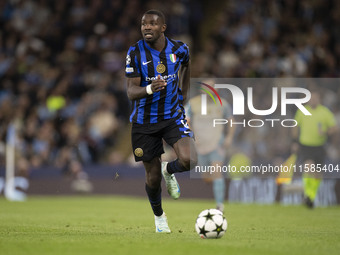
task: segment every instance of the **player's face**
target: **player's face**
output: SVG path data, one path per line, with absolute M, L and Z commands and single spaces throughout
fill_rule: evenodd
M 158 40 L 158 39 L 164 32 L 166 28 L 166 26 L 158 16 L 154 14 L 146 14 L 142 17 L 141 26 L 141 30 L 143 37 L 146 42 L 153 43 Z

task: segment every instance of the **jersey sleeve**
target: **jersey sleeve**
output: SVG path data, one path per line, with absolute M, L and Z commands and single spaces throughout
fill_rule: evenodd
M 128 51 L 126 58 L 125 72 L 125 76 L 129 78 L 138 77 L 140 77 L 140 72 L 138 62 L 136 55 L 136 47 L 134 46 L 132 46 Z

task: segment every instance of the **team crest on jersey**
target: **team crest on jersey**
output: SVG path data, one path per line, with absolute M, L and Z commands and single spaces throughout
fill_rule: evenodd
M 177 54 L 169 54 L 169 57 L 172 63 L 175 63 L 177 58 L 176 55 Z
M 134 154 L 138 157 L 142 157 L 143 155 L 143 150 L 141 148 L 137 148 L 134 150 Z
M 164 64 L 163 65 L 161 61 L 157 66 L 156 69 L 158 73 L 162 73 L 165 72 L 166 68 Z

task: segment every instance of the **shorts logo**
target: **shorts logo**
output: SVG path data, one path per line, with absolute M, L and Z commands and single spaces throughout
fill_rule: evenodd
M 141 148 L 137 148 L 134 150 L 134 154 L 138 157 L 142 157 L 143 155 L 143 150 Z
M 161 61 L 157 66 L 156 69 L 158 73 L 162 73 L 165 72 L 166 68 L 164 64 L 163 65 Z

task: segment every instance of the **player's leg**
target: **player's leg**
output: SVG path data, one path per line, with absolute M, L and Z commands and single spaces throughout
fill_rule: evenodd
M 206 155 L 206 166 L 210 165 L 216 167 L 215 171 L 210 173 L 210 178 L 212 183 L 212 187 L 217 209 L 223 212 L 224 210 L 225 188 L 225 182 L 223 174 L 223 172 L 218 170 L 218 169 L 222 169 L 224 158 L 225 151 L 222 147 L 218 147 L 213 151 L 211 152 Z M 218 168 L 218 166 L 220 167 L 222 168 Z
M 197 155 L 198 157 L 197 165 L 201 167 L 202 166 L 206 166 L 210 165 L 210 160 L 209 155 L 211 154 L 207 154 L 203 155 L 198 153 Z M 206 171 L 202 172 L 201 171 L 201 176 L 204 182 L 210 185 L 211 184 L 213 180 L 210 172 Z
M 194 167 L 197 163 L 197 154 L 193 138 L 194 136 L 187 123 L 186 118 L 185 120 L 183 116 L 175 120 L 164 130 L 164 134 L 163 139 L 171 146 L 172 146 L 177 156 L 177 159 L 173 161 L 168 163 L 167 168 L 168 173 L 171 174 L 188 171 Z
M 188 171 L 196 165 L 197 161 L 197 155 L 193 140 L 193 132 L 189 128 L 187 124 L 185 119 L 181 118 L 177 119 L 172 121 L 163 131 L 163 139 L 171 146 L 172 146 L 177 156 L 177 159 L 169 163 L 165 162 L 162 163 L 162 173 L 165 180 L 168 192 L 175 200 L 180 196 L 180 189 L 177 181 L 173 173 Z
M 170 174 L 179 172 L 183 172 L 191 170 L 192 168 L 196 166 L 197 162 L 197 155 L 194 143 L 193 138 L 189 137 L 184 137 L 180 139 L 173 145 L 173 147 L 175 152 L 177 156 L 177 159 L 171 162 L 169 162 L 167 169 Z
M 194 147 L 192 138 L 184 137 L 177 141 L 173 146 L 175 152 L 177 156 L 177 159 L 171 162 L 162 162 L 162 173 L 165 180 L 168 192 L 173 199 L 178 199 L 180 195 L 180 188 L 174 174 L 175 173 L 188 171 L 196 165 L 197 159 L 196 151 L 193 149 Z
M 168 225 L 167 218 L 162 208 L 161 189 L 161 181 L 162 177 L 161 172 L 161 161 L 160 157 L 156 157 L 151 160 L 146 162 L 145 160 L 143 163 L 145 168 L 146 174 L 146 180 L 145 189 L 149 199 L 149 201 L 155 216 L 155 222 L 156 232 L 161 233 L 170 233 L 171 231 Z
M 224 210 L 225 187 L 225 180 L 224 180 L 222 172 L 215 169 L 215 171 L 201 173 L 201 175 L 203 179 L 207 184 L 212 185 L 212 187 L 214 199 L 216 203 L 216 209 L 217 209 L 223 212 Z M 216 150 L 214 151 L 204 155 L 198 154 L 198 166 L 222 166 L 223 159 L 223 155 L 220 155 Z
M 322 180 L 322 174 L 312 170 L 306 173 L 304 173 L 303 178 L 304 189 L 305 203 L 308 208 L 312 208 L 314 207 L 314 203 L 318 190 Z M 311 169 L 317 164 L 321 165 L 325 162 L 326 152 L 323 146 L 315 147 L 309 147 L 305 146 L 304 149 L 304 164 Z
M 304 173 L 303 177 L 304 193 L 305 203 L 307 207 L 312 208 L 314 207 L 314 203 L 321 181 L 321 177 L 317 175 L 314 173 Z M 315 161 L 311 160 L 306 160 L 304 164 L 308 167 L 310 168 L 314 163 L 315 165 Z
M 162 177 L 161 172 L 161 165 L 160 158 L 156 157 L 151 160 L 146 162 L 145 160 L 143 163 L 145 168 L 146 178 L 145 189 L 149 199 L 150 203 L 151 206 L 155 216 L 160 216 L 164 213 L 163 212 L 161 201 L 161 181 Z
M 215 171 L 212 175 L 213 182 L 212 180 L 214 198 L 216 203 L 216 208 L 221 211 L 223 212 L 224 210 L 225 189 L 225 181 L 222 173 L 220 172 Z M 214 166 L 222 166 L 223 163 L 219 161 L 216 161 L 211 164 Z
M 146 178 L 145 189 L 152 209 L 154 213 L 155 220 L 156 232 L 170 232 L 167 222 L 167 220 L 162 208 L 161 193 L 161 181 L 162 177 L 161 172 L 161 165 L 160 156 L 164 151 L 161 137 L 158 136 L 156 130 L 154 132 L 149 128 L 142 125 L 133 125 L 132 130 L 132 143 L 134 155 L 136 161 L 142 161 L 144 165 Z

